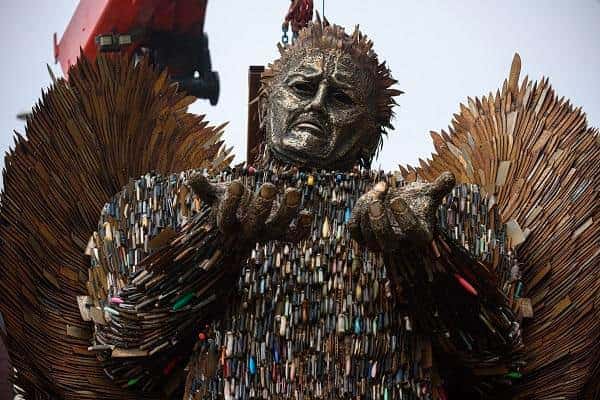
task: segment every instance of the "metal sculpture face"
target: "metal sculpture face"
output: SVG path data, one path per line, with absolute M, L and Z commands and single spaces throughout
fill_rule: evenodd
M 288 61 L 273 86 L 267 101 L 266 119 L 265 123 L 267 144 L 272 155 L 278 160 L 302 166 L 330 169 L 349 169 L 359 161 L 360 157 L 371 151 L 373 147 L 379 139 L 378 127 L 373 114 L 373 108 L 369 103 L 374 86 L 372 77 L 353 60 L 350 55 L 332 50 L 316 49 L 308 49 Z

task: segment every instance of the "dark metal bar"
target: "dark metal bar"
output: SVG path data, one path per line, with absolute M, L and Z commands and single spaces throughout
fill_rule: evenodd
M 260 131 L 258 102 L 253 100 L 257 98 L 260 88 L 260 83 L 261 75 L 264 71 L 264 66 L 250 66 L 248 74 L 248 115 L 247 148 L 247 154 L 246 158 L 248 165 L 252 165 L 256 161 L 260 145 L 262 140 Z

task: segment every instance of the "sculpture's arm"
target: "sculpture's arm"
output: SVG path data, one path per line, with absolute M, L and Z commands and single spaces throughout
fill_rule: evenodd
M 89 271 L 87 306 L 82 306 L 82 315 L 94 322 L 94 341 L 90 349 L 107 361 L 106 372 L 119 384 L 149 389 L 160 382 L 152 377 L 164 373 L 157 366 L 169 365 L 184 353 L 206 319 L 223 312 L 238 266 L 255 243 L 274 239 L 299 240 L 308 232 L 312 218 L 308 212 L 299 212 L 299 191 L 289 188 L 281 197 L 281 204 L 275 204 L 276 190 L 272 184 L 264 183 L 255 194 L 238 181 L 229 181 L 225 174 L 211 182 L 200 173 L 184 174 L 165 177 L 149 175 L 131 183 L 104 207 L 99 228 L 89 249 L 93 264 Z M 290 224 L 297 215 L 297 222 Z
M 519 352 L 522 348 L 518 318 L 511 309 L 509 300 L 497 285 L 497 271 L 478 259 L 457 242 L 449 237 L 445 229 L 436 229 L 436 215 L 444 197 L 454 187 L 454 177 L 446 172 L 432 183 L 415 183 L 399 188 L 393 188 L 383 182 L 377 185 L 357 202 L 350 223 L 350 228 L 354 238 L 374 251 L 383 252 L 403 298 L 410 307 L 415 327 L 423 334 L 429 336 L 435 344 L 441 359 L 446 362 L 450 360 L 472 370 L 474 375 L 502 377 L 517 376 L 523 360 Z M 512 269 L 508 255 L 504 255 L 508 270 Z

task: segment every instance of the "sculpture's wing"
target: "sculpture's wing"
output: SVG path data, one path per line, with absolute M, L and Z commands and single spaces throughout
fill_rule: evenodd
M 600 183 L 600 144 L 598 130 L 587 126 L 585 114 L 566 100 L 557 96 L 545 78 L 538 82 L 523 81 L 519 84 L 520 58 L 515 54 L 509 78 L 504 83 L 502 90 L 482 98 L 470 99 L 460 108 L 447 132 L 432 133 L 436 154 L 416 168 L 401 168 L 403 176 L 410 181 L 417 179 L 431 180 L 444 171 L 454 172 L 458 182 L 479 184 L 481 192 L 489 196 L 506 228 L 510 246 L 514 248 L 521 264 L 524 297 L 531 300 L 533 308 L 533 320 L 523 322 L 523 339 L 527 363 L 517 390 L 519 398 L 580 398 L 589 377 L 598 373 L 600 353 L 600 243 L 598 187 Z M 599 386 L 588 383 L 588 397 Z
M 7 344 L 18 384 L 27 392 L 29 398 L 45 398 L 44 393 L 66 398 L 127 398 L 106 377 L 96 356 L 87 350 L 91 333 L 91 324 L 82 321 L 75 297 L 85 293 L 89 261 L 84 252 L 90 233 L 96 230 L 101 207 L 131 179 L 151 170 L 161 173 L 196 168 L 219 169 L 230 162 L 229 152 L 222 149 L 222 127 L 209 127 L 203 117 L 186 113 L 187 107 L 193 100 L 169 82 L 167 74 L 156 71 L 144 60 L 135 66 L 126 58 L 101 56 L 94 64 L 81 59 L 70 71 L 69 80 L 57 79 L 43 95 L 27 122 L 26 137 L 16 134 L 15 148 L 6 155 L 3 190 L 0 208 L 0 308 L 8 330 Z

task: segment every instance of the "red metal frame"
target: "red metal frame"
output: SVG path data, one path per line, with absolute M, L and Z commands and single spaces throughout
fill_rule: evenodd
M 96 36 L 103 34 L 117 33 L 124 34 L 140 29 L 181 33 L 199 34 L 203 31 L 207 0 L 81 0 L 60 41 L 54 36 L 54 51 L 55 61 L 60 63 L 63 72 L 67 77 L 69 66 L 75 63 L 81 51 L 91 60 L 95 59 L 98 52 L 95 40 Z M 131 53 L 137 48 L 135 43 L 127 47 L 126 52 Z

